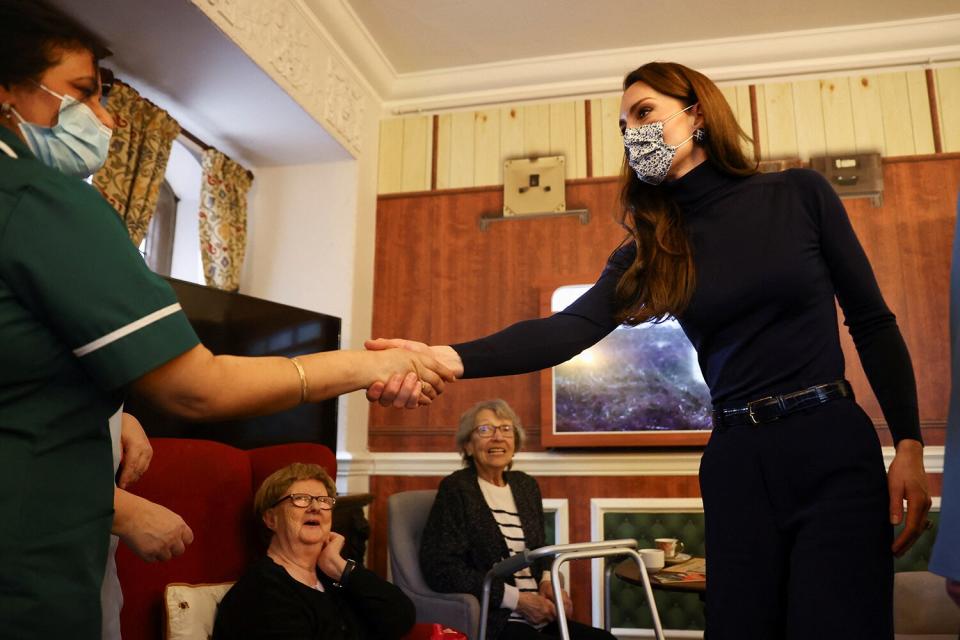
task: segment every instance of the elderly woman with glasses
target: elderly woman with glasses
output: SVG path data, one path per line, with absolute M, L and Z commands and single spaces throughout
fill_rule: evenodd
M 275 472 L 265 480 L 255 495 L 255 511 L 271 534 L 266 556 L 254 563 L 226 595 L 219 607 L 213 635 L 214 640 L 272 638 L 343 640 L 388 640 L 400 638 L 413 627 L 415 616 L 413 604 L 399 589 L 351 560 L 345 560 L 340 554 L 344 544 L 344 537 L 331 531 L 332 510 L 336 502 L 334 483 L 322 467 L 312 464 L 294 463 Z
M 478 402 L 461 416 L 456 441 L 466 467 L 443 479 L 422 536 L 419 562 L 428 585 L 436 591 L 470 593 L 481 599 L 484 576 L 492 565 L 525 549 L 534 549 L 545 545 L 544 516 L 541 493 L 535 480 L 523 472 L 511 470 L 514 455 L 523 445 L 524 431 L 516 414 L 504 400 Z M 492 585 L 487 640 L 542 640 L 559 637 L 553 589 L 549 577 L 549 561 L 545 559 L 516 573 L 508 580 L 495 579 Z M 576 640 L 614 640 L 607 632 L 568 620 L 570 637 Z M 573 612 L 569 596 L 564 590 L 562 595 L 566 612 Z

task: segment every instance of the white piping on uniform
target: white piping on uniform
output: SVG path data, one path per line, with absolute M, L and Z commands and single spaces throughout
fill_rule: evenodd
M 0 139 L 0 150 L 1 150 L 12 159 L 18 159 L 17 155 L 12 148 L 5 143 Z
M 179 303 L 175 303 L 145 316 L 72 351 L 77 357 L 81 357 L 108 345 L 163 318 L 173 314 L 182 309 Z

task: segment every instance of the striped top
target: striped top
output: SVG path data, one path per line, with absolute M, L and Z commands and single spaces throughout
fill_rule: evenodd
M 478 477 L 480 489 L 504 539 L 511 556 L 527 549 L 525 537 L 512 491 L 508 485 L 500 487 Z M 509 621 L 526 623 L 539 628 L 546 625 L 533 625 L 515 610 L 521 592 L 539 592 L 538 580 L 533 576 L 528 566 L 513 574 L 515 585 L 505 585 L 501 607 L 512 609 Z

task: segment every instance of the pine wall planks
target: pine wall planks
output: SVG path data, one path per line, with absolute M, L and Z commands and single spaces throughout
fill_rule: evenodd
M 960 151 L 960 66 L 930 70 L 931 83 L 925 70 L 895 71 L 751 85 L 729 85 L 720 87 L 742 129 L 751 138 L 756 127 L 762 159 L 800 158 L 805 161 L 816 155 L 861 152 L 878 152 L 887 157 Z M 624 154 L 619 129 L 619 94 L 580 100 L 495 107 L 478 110 L 388 118 L 381 122 L 379 180 L 379 194 L 431 190 L 435 163 L 436 189 L 455 189 L 502 184 L 503 160 L 520 157 L 565 155 L 568 179 L 619 175 Z M 754 124 L 751 87 L 756 93 L 756 120 Z M 935 146 L 935 129 L 940 131 L 941 149 Z M 931 101 L 928 86 L 934 87 L 936 97 Z M 753 154 L 752 145 L 745 143 L 745 152 Z M 433 140 L 435 123 L 437 140 Z

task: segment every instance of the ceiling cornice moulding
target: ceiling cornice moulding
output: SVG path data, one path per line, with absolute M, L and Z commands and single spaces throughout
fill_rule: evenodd
M 370 98 L 380 101 L 377 94 L 313 13 L 303 5 L 302 0 L 190 0 L 201 11 L 302 107 L 315 120 L 357 158 L 361 152 L 361 130 L 366 104 Z
M 687 42 L 524 59 L 403 74 L 396 73 L 383 52 L 345 0 L 315 0 L 309 5 L 384 101 L 384 112 L 401 113 L 437 111 L 515 102 L 578 97 L 617 92 L 624 73 L 649 60 L 674 60 L 705 72 L 718 82 L 755 82 L 828 73 L 850 73 L 862 70 L 913 67 L 960 61 L 960 13 L 927 18 Z

